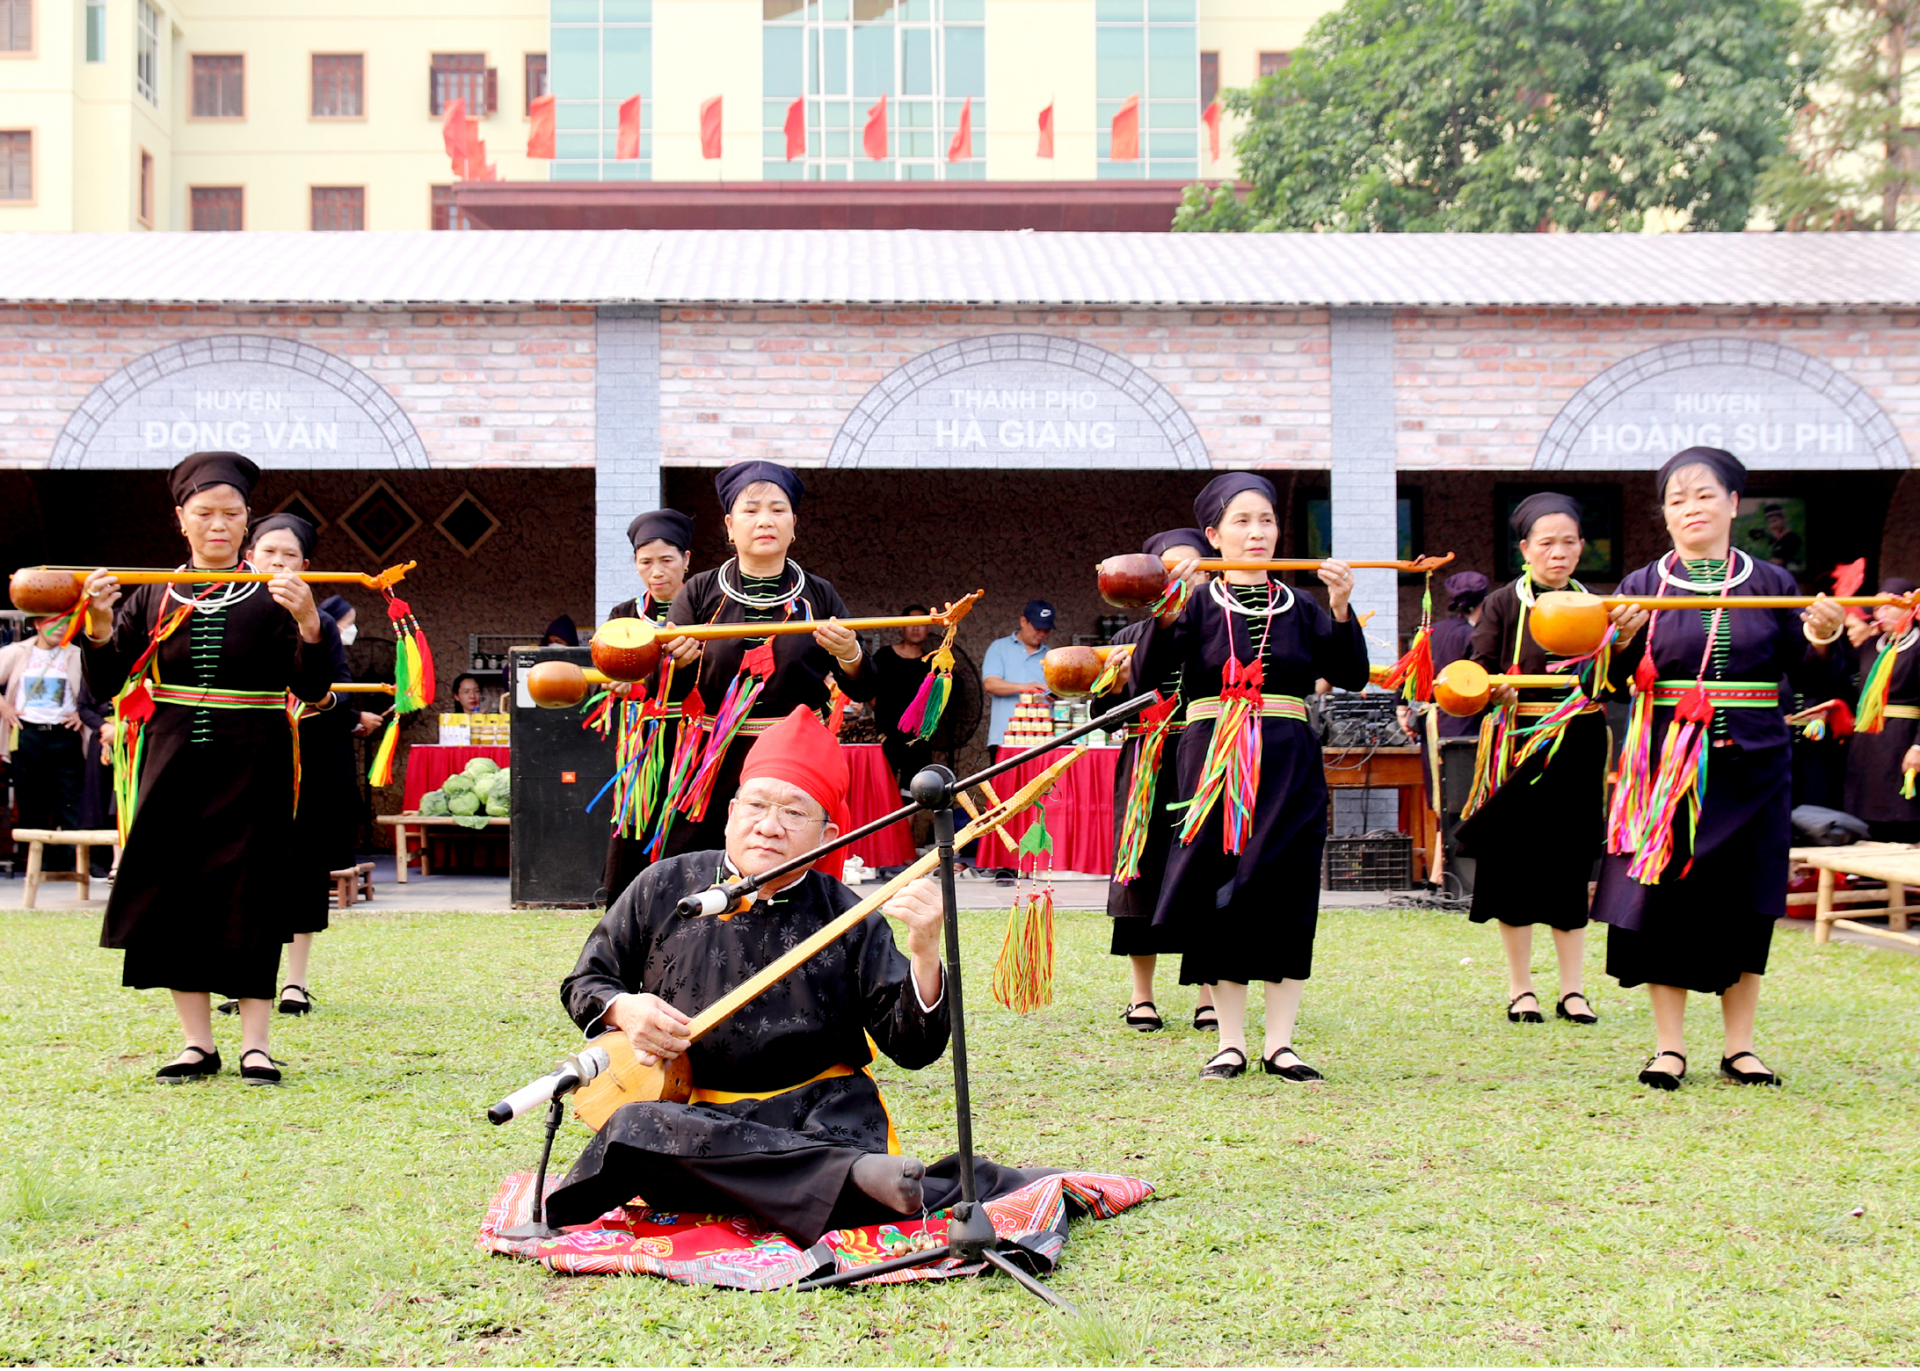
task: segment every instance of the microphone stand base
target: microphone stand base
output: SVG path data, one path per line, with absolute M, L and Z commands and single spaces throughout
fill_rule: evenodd
M 564 1106 L 560 1097 L 555 1097 L 549 1103 L 546 1115 L 543 1148 L 534 1180 L 527 1221 L 498 1231 L 495 1236 L 514 1242 L 550 1239 L 560 1237 L 563 1231 L 545 1223 L 545 1182 L 555 1136 L 564 1118 Z

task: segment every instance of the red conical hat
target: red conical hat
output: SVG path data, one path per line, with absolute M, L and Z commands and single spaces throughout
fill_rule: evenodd
M 799 787 L 824 808 L 830 821 L 844 834 L 852 827 L 847 805 L 851 777 L 840 745 L 812 711 L 798 705 L 789 715 L 772 726 L 753 743 L 741 768 L 740 783 L 765 776 Z M 847 850 L 842 849 L 816 863 L 818 869 L 837 880 L 844 867 Z

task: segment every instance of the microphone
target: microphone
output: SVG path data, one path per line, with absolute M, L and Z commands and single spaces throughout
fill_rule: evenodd
M 496 1125 L 501 1125 L 539 1108 L 590 1081 L 609 1068 L 610 1062 L 605 1048 L 594 1046 L 567 1057 L 551 1072 L 537 1078 L 487 1109 L 487 1120 Z
M 677 912 L 684 917 L 716 916 L 723 913 L 739 902 L 739 897 L 733 894 L 724 886 L 715 886 L 682 898 L 676 906 Z

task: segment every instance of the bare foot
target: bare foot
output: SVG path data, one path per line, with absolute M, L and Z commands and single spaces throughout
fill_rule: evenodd
M 918 1212 L 923 1206 L 923 1179 L 926 1173 L 925 1164 L 917 1158 L 880 1154 L 867 1154 L 855 1162 L 850 1175 L 856 1187 L 869 1197 L 899 1213 Z

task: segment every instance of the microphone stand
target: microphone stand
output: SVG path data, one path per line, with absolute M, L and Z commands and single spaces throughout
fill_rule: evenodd
M 498 1231 L 497 1236 L 514 1241 L 543 1240 L 561 1236 L 561 1230 L 548 1225 L 545 1219 L 545 1183 L 555 1136 L 564 1118 L 563 1096 L 556 1094 L 549 1102 L 546 1112 L 544 1140 L 526 1222 Z

